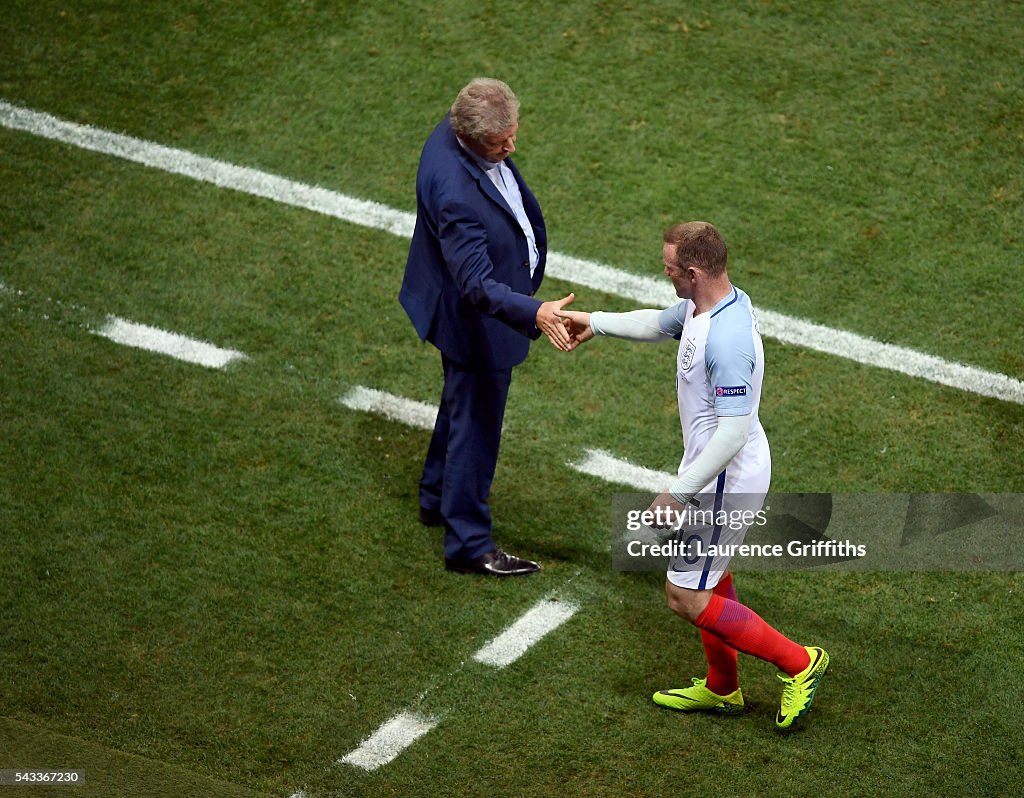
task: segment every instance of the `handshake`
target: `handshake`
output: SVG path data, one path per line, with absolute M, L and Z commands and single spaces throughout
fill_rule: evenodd
M 574 292 L 562 299 L 543 302 L 537 312 L 536 321 L 537 326 L 548 338 L 552 345 L 565 352 L 570 352 L 578 346 L 593 337 L 594 334 L 590 326 L 590 313 L 564 310 L 565 306 L 574 301 Z

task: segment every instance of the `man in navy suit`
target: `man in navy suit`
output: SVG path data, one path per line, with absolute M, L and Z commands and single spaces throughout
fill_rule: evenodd
M 420 521 L 428 526 L 445 526 L 445 566 L 450 571 L 498 576 L 524 575 L 540 570 L 537 563 L 505 553 L 491 538 L 492 520 L 487 499 L 497 462 L 504 411 L 513 367 L 527 358 L 530 342 L 544 333 L 557 348 L 570 352 L 575 344 L 556 312 L 574 299 L 572 294 L 560 300 L 544 302 L 535 297 L 543 277 L 547 247 L 546 232 L 540 206 L 509 157 L 516 149 L 519 101 L 506 83 L 479 77 L 466 85 L 424 146 L 417 175 L 417 210 L 416 223 L 399 299 L 420 337 L 440 349 L 444 380 L 441 400 L 420 483 Z

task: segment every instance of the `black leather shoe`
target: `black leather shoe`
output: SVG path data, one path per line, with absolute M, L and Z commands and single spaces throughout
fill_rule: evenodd
M 438 527 L 443 526 L 443 518 L 439 510 L 429 510 L 420 506 L 419 511 L 419 520 L 421 524 L 427 527 Z
M 508 554 L 498 547 L 493 551 L 476 558 L 454 558 L 445 560 L 445 566 L 447 570 L 465 574 L 475 574 L 500 577 L 511 576 L 524 576 L 540 571 L 540 564 Z

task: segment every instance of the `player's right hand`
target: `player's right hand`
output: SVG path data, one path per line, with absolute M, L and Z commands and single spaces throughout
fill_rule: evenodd
M 590 312 L 558 310 L 555 313 L 562 321 L 572 341 L 572 349 L 592 338 L 594 334 L 590 324 Z

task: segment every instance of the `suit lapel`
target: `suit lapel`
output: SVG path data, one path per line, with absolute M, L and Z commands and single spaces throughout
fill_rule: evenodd
M 515 215 L 501 193 L 485 172 L 462 147 L 449 125 L 448 133 L 449 139 L 449 145 L 461 164 L 474 178 L 480 185 L 484 193 L 515 220 Z M 450 119 L 450 115 L 446 119 Z
M 518 225 L 518 221 L 510 206 L 496 186 L 482 169 L 460 145 L 449 123 L 446 132 L 448 145 L 460 163 L 479 184 L 484 194 L 508 215 Z M 524 208 L 536 235 L 537 244 L 541 257 L 541 267 L 534 276 L 535 290 L 538 285 L 543 272 L 543 266 L 547 244 L 545 227 L 538 207 L 534 213 L 536 201 L 522 180 L 517 168 L 510 157 L 504 162 L 516 181 L 523 199 Z M 444 121 L 449 122 L 450 114 Z
M 515 220 L 515 215 L 508 203 L 497 187 L 484 170 L 477 165 L 468 155 L 462 152 L 464 162 L 467 163 L 469 169 L 480 185 L 484 193 Z
M 477 179 L 485 193 L 511 216 L 515 218 L 513 211 L 497 187 L 485 172 L 474 164 L 473 165 L 477 172 Z

